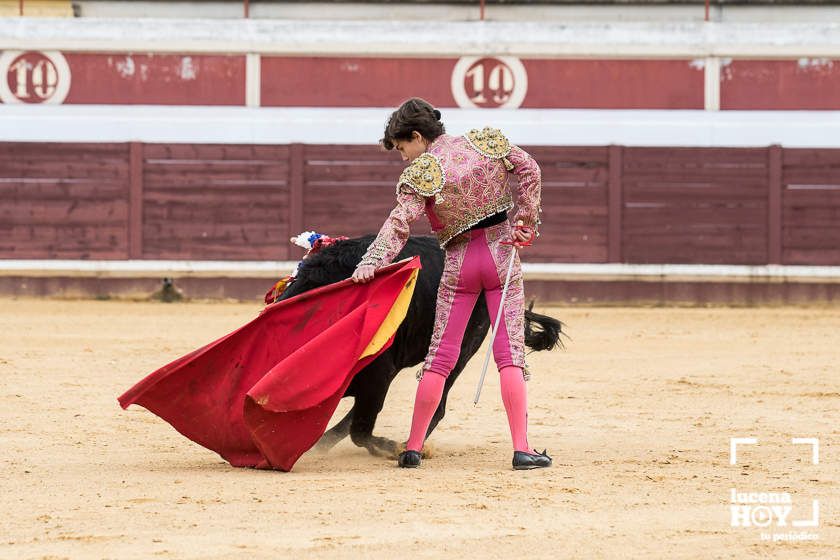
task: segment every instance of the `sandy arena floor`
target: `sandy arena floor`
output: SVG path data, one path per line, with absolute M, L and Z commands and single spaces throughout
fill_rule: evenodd
M 568 324 L 568 350 L 530 356 L 530 441 L 554 455 L 553 469 L 517 473 L 510 469 L 511 450 L 496 375 L 491 375 L 479 408 L 470 403 L 482 360 L 474 358 L 451 394 L 448 414 L 431 440 L 437 453 L 418 470 L 402 470 L 344 442 L 327 456 L 305 455 L 292 473 L 234 469 L 139 406 L 122 412 L 115 398 L 148 372 L 250 320 L 260 308 L 254 304 L 170 304 L 72 301 L 0 300 L 0 447 L 3 451 L 0 481 L 0 558 L 439 558 L 444 557 L 515 558 L 527 553 L 536 558 L 840 558 L 840 309 L 547 309 Z M 810 518 L 813 498 L 820 501 L 819 527 L 730 527 L 730 488 L 743 492 L 789 492 L 793 501 L 789 520 Z M 395 439 L 406 438 L 415 385 L 413 370 L 399 375 L 378 423 L 377 433 Z M 802 542 L 761 541 L 761 533 L 817 533 L 819 540 Z M 739 447 L 739 465 L 729 465 L 729 437 L 756 437 L 760 445 Z M 810 445 L 791 445 L 791 437 L 819 437 L 820 463 L 812 465 Z

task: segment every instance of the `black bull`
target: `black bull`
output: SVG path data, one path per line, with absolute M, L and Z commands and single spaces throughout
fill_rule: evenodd
M 344 418 L 324 435 L 316 448 L 323 451 L 328 450 L 349 434 L 355 445 L 366 448 L 373 455 L 394 455 L 398 448 L 397 442 L 373 435 L 374 426 L 392 381 L 403 368 L 414 366 L 424 361 L 430 344 L 435 315 L 437 289 L 442 275 L 444 254 L 434 238 L 412 236 L 396 260 L 419 255 L 422 265 L 406 318 L 396 332 L 392 346 L 357 374 L 343 396 L 354 396 L 353 407 Z M 374 236 L 367 236 L 338 242 L 309 257 L 303 261 L 295 279 L 277 300 L 287 299 L 297 294 L 350 277 Z M 458 361 L 447 380 L 441 401 L 431 421 L 427 434 L 431 434 L 444 415 L 448 392 L 471 357 L 477 352 L 491 325 L 483 293 L 477 301 L 466 328 Z M 553 318 L 535 313 L 529 309 L 525 311 L 525 343 L 531 350 L 549 350 L 560 344 L 561 323 Z

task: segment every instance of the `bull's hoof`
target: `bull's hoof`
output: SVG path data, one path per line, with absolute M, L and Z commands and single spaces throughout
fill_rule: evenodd
M 371 436 L 363 446 L 368 450 L 371 455 L 382 457 L 396 457 L 399 450 L 397 442 L 384 437 Z

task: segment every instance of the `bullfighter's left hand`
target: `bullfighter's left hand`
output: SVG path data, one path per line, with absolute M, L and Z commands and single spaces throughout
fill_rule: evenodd
M 371 265 L 359 265 L 354 271 L 352 277 L 351 277 L 354 283 L 365 283 L 373 279 L 374 275 L 375 267 Z

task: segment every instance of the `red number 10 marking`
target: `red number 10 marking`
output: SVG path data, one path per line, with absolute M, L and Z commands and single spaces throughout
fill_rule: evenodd
M 49 99 L 56 91 L 59 79 L 58 72 L 54 64 L 47 58 L 39 53 L 30 52 L 22 55 L 13 61 L 9 68 L 7 75 L 7 82 L 10 90 L 15 97 L 26 103 L 40 103 Z
M 507 103 L 510 99 L 515 87 L 515 81 L 513 72 L 507 64 L 495 58 L 483 58 L 472 64 L 465 74 L 464 86 L 470 100 L 478 106 L 483 107 L 498 107 Z

